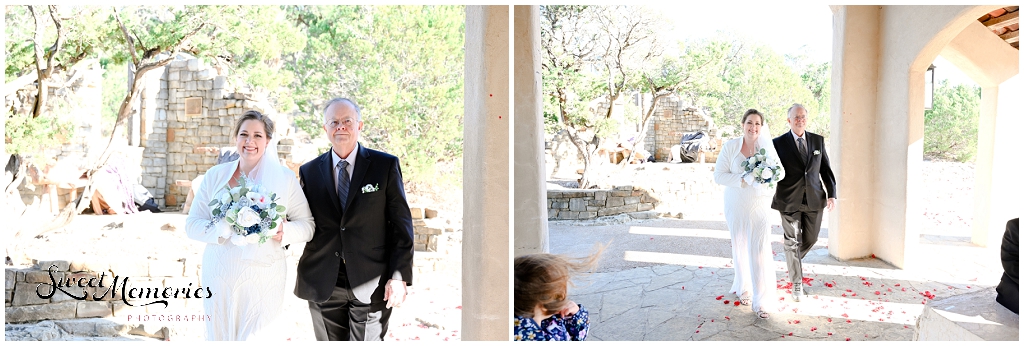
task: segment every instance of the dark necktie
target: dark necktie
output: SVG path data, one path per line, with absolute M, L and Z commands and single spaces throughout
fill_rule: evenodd
M 807 150 L 804 139 L 802 138 L 798 138 L 798 147 L 801 154 L 802 159 L 806 164 L 807 160 Z
M 346 207 L 347 195 L 349 191 L 350 181 L 349 176 L 347 172 L 348 161 L 343 160 L 339 163 L 338 168 L 338 176 L 337 193 L 339 197 L 341 206 L 343 212 Z

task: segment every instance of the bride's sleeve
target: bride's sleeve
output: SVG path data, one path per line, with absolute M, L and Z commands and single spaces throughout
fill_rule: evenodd
M 314 232 L 314 221 L 306 198 L 297 179 L 289 169 L 289 171 L 292 175 L 288 180 L 289 182 L 286 214 L 288 222 L 284 226 L 284 231 L 281 244 L 299 244 L 307 242 L 311 240 Z
M 214 225 L 210 226 L 211 216 L 212 216 L 209 204 L 212 195 L 213 185 L 218 179 L 211 174 L 211 169 L 205 176 L 193 199 L 186 222 L 186 231 L 188 238 L 208 243 L 219 244 L 224 244 L 227 240 L 221 237 L 224 232 L 224 228 L 229 227 L 226 222 L 219 222 Z
M 727 142 L 723 147 L 723 149 L 716 160 L 716 164 L 714 174 L 714 179 L 717 184 L 739 188 L 742 187 L 742 173 L 735 173 L 730 171 L 729 158 L 736 154 L 732 152 L 734 147 L 731 142 Z

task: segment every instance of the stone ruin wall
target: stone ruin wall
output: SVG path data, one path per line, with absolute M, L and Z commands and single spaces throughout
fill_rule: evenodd
M 648 126 L 644 142 L 646 150 L 654 154 L 656 161 L 661 162 L 668 162 L 671 158 L 671 147 L 680 143 L 683 133 L 703 130 L 711 136 L 710 143 L 714 150 L 706 155 L 705 162 L 714 163 L 721 146 L 721 140 L 718 129 L 713 120 L 701 110 L 687 105 L 680 98 L 673 96 L 669 96 L 659 100 L 653 118 Z
M 139 119 L 133 119 L 134 128 L 139 128 L 138 134 L 132 134 L 132 140 L 137 139 L 143 148 L 141 184 L 150 190 L 160 208 L 178 209 L 185 201 L 190 188 L 184 182 L 189 182 L 216 164 L 221 147 L 235 147 L 231 131 L 235 122 L 246 110 L 253 109 L 273 116 L 274 111 L 264 103 L 255 101 L 252 93 L 236 92 L 228 83 L 227 76 L 218 74 L 218 70 L 205 64 L 200 58 L 176 59 L 163 68 L 151 72 L 146 75 L 145 90 L 141 97 Z

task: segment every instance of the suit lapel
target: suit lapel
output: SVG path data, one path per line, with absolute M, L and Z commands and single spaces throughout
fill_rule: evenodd
M 367 171 L 371 163 L 368 151 L 360 143 L 358 146 L 358 156 L 356 157 L 356 161 L 350 186 L 350 190 L 347 197 L 346 206 L 351 207 L 357 191 L 361 193 L 361 186 Z
M 330 148 L 328 152 L 322 155 L 319 166 L 323 181 L 324 181 L 330 197 L 331 202 L 335 208 L 340 213 L 341 209 L 338 195 L 336 191 L 336 186 L 334 180 L 332 161 L 332 153 Z

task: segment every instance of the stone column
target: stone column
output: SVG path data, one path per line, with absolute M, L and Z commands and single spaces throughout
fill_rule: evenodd
M 508 341 L 510 336 L 509 265 L 509 159 L 512 155 L 509 143 L 509 6 L 466 6 L 465 59 L 465 95 L 463 192 L 464 196 L 463 287 L 463 341 Z
M 871 254 L 874 198 L 871 189 L 873 185 L 875 169 L 871 151 L 861 144 L 874 142 L 874 109 L 877 94 L 873 92 L 877 80 L 878 56 L 878 21 L 879 11 L 877 6 L 833 6 L 833 57 L 831 87 L 835 96 L 831 98 L 830 149 L 829 155 L 831 167 L 837 179 L 837 207 L 829 216 L 829 253 L 840 260 L 862 257 Z
M 972 229 L 972 243 L 991 248 L 996 248 L 1000 246 L 1006 222 L 1011 218 L 1020 217 L 1019 200 L 1021 189 L 1017 176 L 1019 156 L 1014 139 L 1016 130 L 1020 125 L 1020 79 L 1019 74 L 996 87 L 986 87 L 982 89 L 981 111 L 978 128 L 978 144 L 975 165 L 975 180 L 974 195 L 975 205 Z
M 514 255 L 548 252 L 547 205 L 544 160 L 544 123 L 542 113 L 542 101 L 540 55 L 539 6 L 515 6 L 514 41 L 515 84 L 514 101 L 515 130 L 516 138 L 514 146 L 514 203 L 515 227 L 514 231 L 515 245 Z

